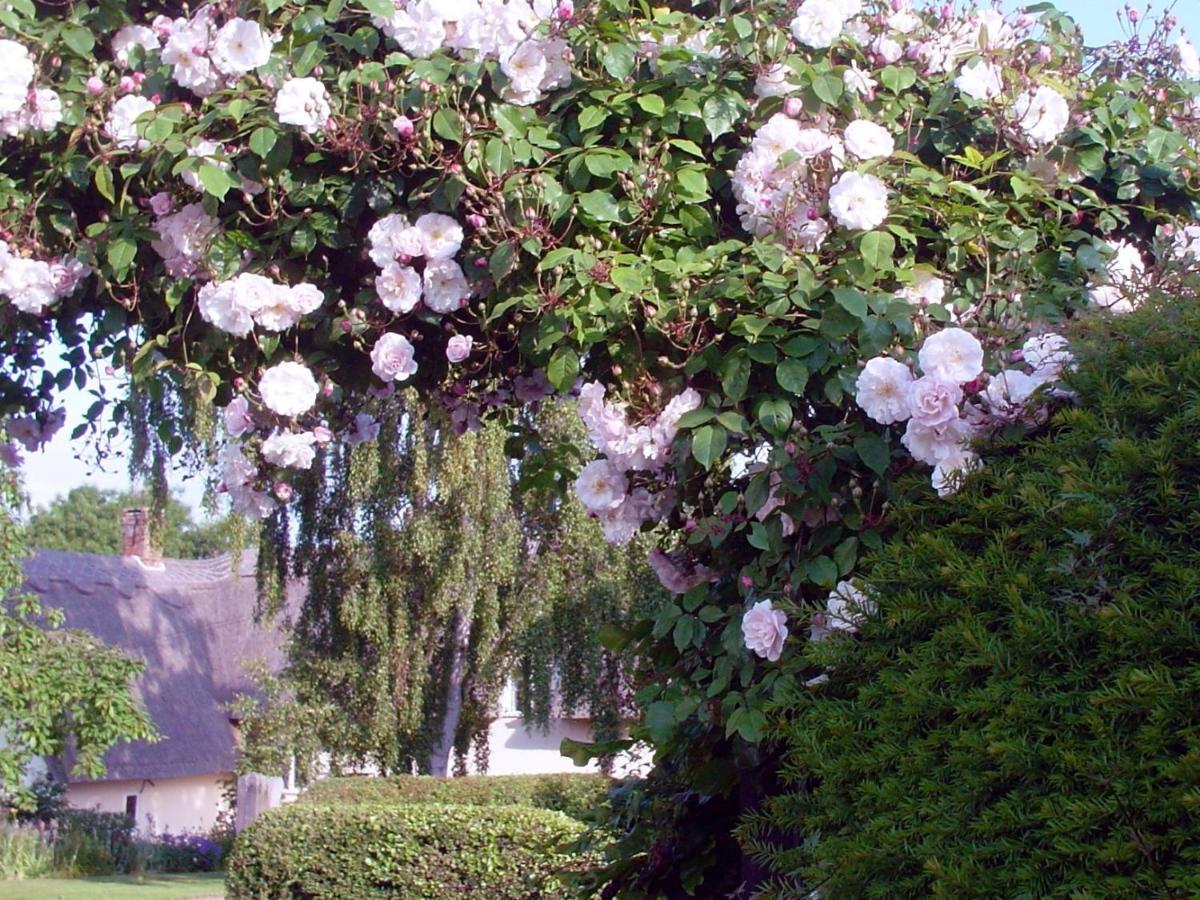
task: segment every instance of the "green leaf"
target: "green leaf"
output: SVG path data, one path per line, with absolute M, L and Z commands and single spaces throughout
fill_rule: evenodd
M 644 287 L 642 273 L 638 269 L 623 267 L 618 267 L 611 270 L 609 277 L 613 284 L 622 291 L 633 294 L 640 293 Z
M 607 45 L 602 55 L 601 60 L 606 71 L 614 78 L 620 81 L 626 81 L 634 70 L 636 63 L 636 56 L 632 47 L 627 44 L 616 43 Z
M 584 155 L 584 165 L 591 174 L 601 177 L 607 177 L 618 171 L 623 172 L 628 171 L 632 166 L 632 161 L 628 154 L 622 151 L 608 148 L 594 148 L 587 151 Z
M 839 571 L 835 562 L 827 556 L 821 555 L 808 561 L 805 566 L 808 578 L 814 583 L 820 586 L 831 588 L 835 586 L 839 577 Z
M 891 269 L 893 256 L 896 244 L 892 235 L 882 231 L 872 231 L 862 236 L 859 243 L 860 252 L 865 262 L 874 269 L 884 271 Z
M 581 131 L 589 130 L 600 126 L 607 118 L 609 114 L 608 110 L 600 106 L 584 107 L 580 112 L 578 118 L 578 124 Z
M 446 140 L 461 143 L 463 135 L 461 119 L 455 111 L 442 107 L 435 112 L 432 121 L 432 126 L 434 133 Z
M 722 387 L 727 397 L 734 402 L 740 401 L 745 395 L 748 385 L 751 366 L 751 361 L 745 356 L 739 354 L 728 357 L 721 368 Z
M 725 450 L 727 442 L 726 430 L 718 425 L 705 425 L 693 432 L 691 450 L 694 458 L 707 469 L 712 467 Z
M 265 159 L 277 142 L 277 132 L 272 127 L 262 126 L 255 129 L 252 133 L 249 140 L 249 146 L 252 152 L 261 159 Z
M 106 250 L 106 258 L 116 277 L 122 278 L 134 261 L 137 251 L 137 244 L 128 238 L 122 237 L 114 240 L 109 243 Z
M 603 222 L 620 222 L 620 209 L 616 201 L 608 192 L 596 190 L 578 196 L 578 201 L 583 210 L 596 220 Z
M 657 744 L 663 744 L 668 740 L 675 727 L 675 705 L 669 701 L 656 701 L 647 708 L 645 719 L 645 725 L 653 741 Z
M 676 174 L 677 181 L 682 191 L 688 195 L 687 199 L 701 200 L 707 198 L 709 193 L 708 181 L 703 170 L 692 167 L 686 167 L 679 170 Z
M 495 248 L 490 256 L 488 269 L 493 279 L 497 284 L 506 276 L 511 269 L 515 258 L 515 250 L 511 241 L 504 241 Z
M 702 118 L 711 137 L 715 139 L 732 130 L 741 117 L 742 105 L 740 97 L 731 91 L 723 90 L 709 97 L 702 106 Z
M 873 434 L 865 434 L 855 439 L 854 446 L 859 457 L 868 467 L 881 476 L 886 472 L 891 460 L 891 453 L 889 445 L 883 438 Z
M 579 372 L 579 358 L 577 353 L 569 347 L 559 347 L 554 351 L 546 370 L 547 377 L 553 386 L 560 391 L 566 391 L 570 389 Z
M 205 162 L 200 165 L 198 176 L 206 192 L 222 200 L 231 188 L 239 187 L 239 184 L 228 171 L 211 163 Z
M 812 89 L 816 96 L 826 105 L 835 106 L 842 96 L 844 89 L 844 83 L 842 77 L 833 73 L 827 73 L 812 79 Z
M 886 66 L 881 74 L 880 79 L 883 85 L 892 92 L 898 94 L 915 84 L 917 78 L 915 70 L 894 66 Z
M 636 101 L 641 109 L 651 115 L 661 117 L 665 111 L 665 103 L 662 97 L 654 94 L 646 94 L 638 97 Z
M 768 432 L 776 436 L 780 436 L 786 433 L 792 422 L 793 418 L 792 408 L 788 402 L 782 399 L 766 399 L 760 403 L 756 414 L 759 422 Z
M 390 20 L 395 14 L 395 6 L 392 0 L 357 0 L 359 6 L 373 15 Z
M 717 411 L 710 407 L 702 407 L 697 409 L 689 411 L 679 418 L 677 424 L 677 428 L 682 429 L 691 429 L 695 427 L 706 423 L 717 417 Z
M 868 311 L 868 305 L 866 296 L 856 289 L 840 287 L 833 290 L 834 299 L 840 306 L 853 316 L 860 319 L 866 318 Z
M 106 199 L 111 202 L 115 202 L 114 178 L 111 169 L 102 164 L 97 166 L 93 178 L 97 191 Z
M 75 25 L 65 25 L 61 33 L 62 40 L 72 51 L 81 56 L 90 56 L 95 46 L 95 40 L 91 30 Z
M 780 387 L 798 396 L 803 395 L 809 378 L 809 366 L 801 360 L 788 358 L 780 362 L 776 368 L 776 379 Z

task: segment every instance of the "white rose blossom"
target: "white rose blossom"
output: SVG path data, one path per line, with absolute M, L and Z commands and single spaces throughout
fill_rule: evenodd
M 901 441 L 912 456 L 919 461 L 933 466 L 962 452 L 966 447 L 973 434 L 970 424 L 961 418 L 955 418 L 939 426 L 927 427 L 914 420 L 910 419 Z
M 331 114 L 327 91 L 323 84 L 314 77 L 291 78 L 284 83 L 276 97 L 274 109 L 281 123 L 298 126 L 306 133 L 311 134 L 323 129 Z
M 767 599 L 756 603 L 745 612 L 742 621 L 743 642 L 746 648 L 755 654 L 772 662 L 780 660 L 788 633 L 786 614 L 774 608 L 771 600 Z
M 390 261 L 375 279 L 376 292 L 384 306 L 395 313 L 410 313 L 420 303 L 422 291 L 422 278 L 413 268 Z
M 105 132 L 122 149 L 147 149 L 150 145 L 149 141 L 138 136 L 136 121 L 139 117 L 154 110 L 156 105 L 147 98 L 131 94 L 121 98 L 114 104 L 106 121 Z
M 856 120 L 847 126 L 844 133 L 845 149 L 860 160 L 888 157 L 895 151 L 894 140 L 890 133 L 883 127 L 867 120 Z
M 453 312 L 461 307 L 470 295 L 470 287 L 460 266 L 451 259 L 440 259 L 426 264 L 423 276 L 423 302 L 431 311 L 443 314 Z
M 112 54 L 116 62 L 122 66 L 128 66 L 130 62 L 129 53 L 133 47 L 140 47 L 147 52 L 157 52 L 160 48 L 160 40 L 152 28 L 139 25 L 125 25 L 114 34 L 110 44 Z
M 608 459 L 597 459 L 583 466 L 574 484 L 575 493 L 585 508 L 594 513 L 615 510 L 625 502 L 628 491 L 628 482 L 623 471 Z
M 474 341 L 473 337 L 469 335 L 453 335 L 448 341 L 446 351 L 447 360 L 452 364 L 457 364 L 463 362 L 469 357 Z
M 795 39 L 806 46 L 816 49 L 823 49 L 829 47 L 841 33 L 847 17 L 837 0 L 804 0 L 790 24 L 790 30 Z
M 963 396 L 961 388 L 957 385 L 938 380 L 930 376 L 925 376 L 914 381 L 909 387 L 909 405 L 912 421 L 929 428 L 935 428 L 959 417 L 959 406 Z
M 386 382 L 405 381 L 419 369 L 415 359 L 415 349 L 406 337 L 393 333 L 384 333 L 376 342 L 371 352 L 372 370 L 377 377 Z
M 976 454 L 967 450 L 960 450 L 957 452 L 949 454 L 936 464 L 931 475 L 931 484 L 940 498 L 944 498 L 957 493 L 967 475 L 981 468 L 983 464 Z
M 227 21 L 217 32 L 212 42 L 211 57 L 213 65 L 223 74 L 230 76 L 241 76 L 264 65 L 269 61 L 272 43 L 257 22 L 235 17 Z
M 28 92 L 35 75 L 34 61 L 24 46 L 12 40 L 0 40 L 0 117 L 19 113 L 26 104 Z
M 239 437 L 254 429 L 255 425 L 248 402 L 244 397 L 238 397 L 233 399 L 223 411 L 223 420 L 226 431 L 230 437 Z
M 261 450 L 264 460 L 276 466 L 308 470 L 314 461 L 316 437 L 313 432 L 294 433 L 285 431 L 276 431 L 263 441 Z
M 1185 37 L 1180 36 L 1175 43 L 1175 48 L 1181 70 L 1186 78 L 1194 80 L 1200 79 L 1200 58 L 1194 45 Z
M 1043 381 L 1055 378 L 1064 370 L 1072 366 L 1074 358 L 1069 349 L 1069 343 L 1066 338 L 1054 333 L 1047 333 L 1028 337 L 1022 348 L 1022 358 L 1034 371 L 1034 375 Z
M 460 249 L 463 239 L 463 230 L 457 221 L 451 217 L 437 213 L 428 213 L 418 218 L 413 227 L 420 233 L 425 256 L 432 260 L 444 260 L 452 258 Z
M 849 581 L 842 580 L 827 597 L 825 610 L 814 617 L 810 634 L 812 641 L 823 641 L 836 632 L 851 634 L 857 632 L 859 626 L 870 616 L 875 614 L 876 606 L 866 593 Z
M 982 344 L 976 338 L 964 329 L 951 327 L 927 337 L 918 353 L 918 360 L 924 374 L 944 382 L 961 385 L 973 380 L 982 372 L 983 356 Z
M 1003 92 L 1002 72 L 999 66 L 981 59 L 974 59 L 964 65 L 954 84 L 965 94 L 973 99 L 980 101 L 993 100 Z
M 872 420 L 885 425 L 906 420 L 910 417 L 909 390 L 914 379 L 909 367 L 889 357 L 877 357 L 868 361 L 856 384 L 856 402 Z
M 1030 140 L 1039 145 L 1053 143 L 1066 129 L 1071 114 L 1066 99 L 1052 88 L 1042 85 L 1033 91 L 1022 94 L 1013 106 L 1013 114 L 1020 128 Z
M 320 390 L 316 380 L 309 369 L 303 364 L 291 361 L 286 361 L 277 364 L 266 371 L 259 382 L 259 389 L 264 405 L 279 416 L 290 417 L 299 416 L 310 410 L 316 402 Z
M 881 225 L 888 216 L 887 187 L 881 180 L 872 175 L 846 171 L 832 186 L 829 193 L 829 209 L 839 226 L 851 230 L 869 231 Z

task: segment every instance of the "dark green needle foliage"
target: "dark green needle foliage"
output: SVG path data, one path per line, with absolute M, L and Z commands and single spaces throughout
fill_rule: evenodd
M 819 885 L 822 897 L 1188 898 L 1200 896 L 1200 313 L 1192 299 L 1155 304 L 1129 316 L 1088 323 L 1074 338 L 1081 365 L 1070 380 L 1078 401 L 1062 407 L 1036 440 L 999 445 L 985 452 L 986 468 L 951 500 L 928 496 L 895 511 L 898 535 L 863 572 L 880 610 L 859 634 L 812 645 L 793 659 L 798 686 L 820 666 L 830 671 L 827 685 L 795 689 L 774 713 L 792 791 L 742 829 L 748 845 L 777 872 L 771 896 L 802 896 Z

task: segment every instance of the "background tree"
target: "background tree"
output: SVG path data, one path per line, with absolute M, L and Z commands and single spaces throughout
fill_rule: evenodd
M 26 534 L 27 544 L 32 547 L 104 554 L 120 554 L 122 546 L 120 522 L 120 511 L 126 508 L 152 505 L 152 499 L 147 492 L 106 490 L 88 486 L 72 488 L 66 496 L 57 498 L 46 507 L 35 511 L 30 518 Z M 197 524 L 193 521 L 191 510 L 176 497 L 167 500 L 161 538 L 165 556 L 188 559 L 213 557 L 229 549 L 233 540 L 233 524 L 229 516 Z
M 27 806 L 34 798 L 20 783 L 33 757 L 59 755 L 71 746 L 78 771 L 93 777 L 103 774 L 103 752 L 121 740 L 153 740 L 154 727 L 131 691 L 130 683 L 142 670 L 142 664 L 85 633 L 62 628 L 62 615 L 43 606 L 35 595 L 19 592 L 23 581 L 22 562 L 26 552 L 24 530 L 16 516 L 21 496 L 13 474 L 0 469 L 0 735 L 0 790 L 12 805 Z
M 645 550 L 610 549 L 576 501 L 563 499 L 554 472 L 512 462 L 505 450 L 506 432 L 494 423 L 473 434 L 456 435 L 444 418 L 409 399 L 388 405 L 377 441 L 340 449 L 308 474 L 295 554 L 289 561 L 291 574 L 307 580 L 308 592 L 295 632 L 290 677 L 301 705 L 335 711 L 323 717 L 327 750 L 370 761 L 387 771 L 419 770 L 447 775 L 454 760 L 461 771 L 472 751 L 480 768 L 487 765 L 486 732 L 505 680 L 518 680 L 522 706 L 534 723 L 547 724 L 557 694 L 567 708 L 587 704 L 602 737 L 615 737 L 629 709 L 628 678 L 617 657 L 594 642 L 595 629 L 603 623 L 629 624 L 666 596 L 645 563 Z M 577 417 L 569 407 L 549 406 L 538 413 L 543 429 L 579 429 Z

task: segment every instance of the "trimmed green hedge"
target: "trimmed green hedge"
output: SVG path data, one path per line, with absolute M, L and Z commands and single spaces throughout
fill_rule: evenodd
M 264 899 L 300 897 L 338 898 L 389 897 L 417 900 L 548 900 L 572 896 L 559 876 L 581 865 L 581 858 L 564 848 L 582 834 L 584 825 L 559 812 L 516 806 L 481 807 L 432 804 L 397 805 L 361 804 L 318 805 L 310 803 L 289 805 L 266 812 L 238 837 L 228 862 L 226 886 L 229 897 Z
M 984 468 L 954 498 L 922 500 L 896 509 L 897 534 L 863 574 L 880 609 L 853 637 L 840 636 L 810 647 L 791 661 L 797 686 L 776 711 L 776 734 L 787 746 L 783 768 L 794 788 L 744 832 L 779 875 L 770 896 L 795 897 L 818 885 L 824 898 L 1196 898 L 1200 891 L 1200 305 L 1192 299 L 1091 324 L 1079 341 L 1080 369 L 1069 380 L 1079 399 L 1058 412 L 1043 437 L 991 449 Z M 828 670 L 828 683 L 799 688 L 815 667 Z M 794 837 L 790 846 L 776 846 L 782 833 Z
M 399 776 L 387 778 L 363 777 L 347 777 L 326 779 L 314 783 L 300 798 L 303 803 L 437 803 L 479 806 L 500 806 L 519 805 L 559 811 L 578 819 L 587 819 L 604 801 L 613 784 L 612 780 L 602 775 L 582 774 L 557 774 L 553 775 L 482 776 L 455 778 L 441 778 L 425 776 Z

